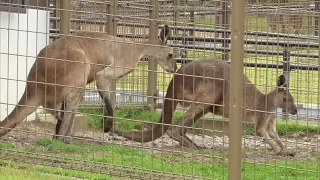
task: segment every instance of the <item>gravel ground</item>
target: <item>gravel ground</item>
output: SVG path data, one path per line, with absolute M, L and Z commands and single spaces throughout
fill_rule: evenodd
M 260 138 L 253 136 L 247 136 L 242 139 L 242 147 L 243 156 L 247 161 L 254 162 L 262 162 L 275 159 L 290 158 L 301 159 L 305 160 L 310 159 L 320 160 L 320 134 L 303 137 L 299 136 L 281 137 L 281 138 L 287 148 L 291 151 L 297 152 L 295 157 L 287 157 L 276 155 L 271 151 L 269 146 L 264 143 Z M 90 143 L 97 143 L 116 144 L 139 147 L 146 151 L 152 151 L 152 153 L 170 153 L 170 151 L 180 152 L 183 151 L 188 152 L 189 148 L 183 148 L 178 142 L 173 140 L 166 134 L 153 142 L 143 143 L 135 142 L 127 140 L 119 136 L 112 134 L 99 132 L 91 130 L 86 131 L 79 131 L 75 132 L 75 135 L 88 138 L 85 142 Z M 49 123 L 39 122 L 23 122 L 12 131 L 0 139 L 0 141 L 13 142 L 18 148 L 27 146 L 39 139 L 52 139 L 54 125 Z M 198 146 L 202 147 L 202 150 L 196 151 L 200 156 L 202 151 L 212 150 L 218 152 L 223 152 L 227 153 L 229 144 L 229 139 L 227 136 L 221 137 L 216 136 L 214 137 L 203 135 L 195 135 L 187 134 Z

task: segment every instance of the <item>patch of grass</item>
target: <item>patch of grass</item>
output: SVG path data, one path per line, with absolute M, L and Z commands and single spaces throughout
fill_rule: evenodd
M 118 110 L 114 111 L 115 123 L 116 128 L 119 128 L 125 130 L 139 129 L 138 130 L 145 128 L 147 126 L 144 124 L 149 123 L 158 122 L 160 119 L 161 115 L 161 111 L 155 111 L 157 110 L 152 111 L 148 110 L 132 110 L 128 109 L 130 110 Z M 90 109 L 83 108 L 79 109 L 78 110 L 78 111 L 87 115 L 88 121 L 89 126 L 90 126 L 97 129 L 102 129 L 103 125 L 102 122 L 103 118 L 103 110 L 100 108 L 94 108 L 94 110 Z M 179 111 L 175 111 L 173 115 L 173 121 L 174 123 L 183 116 L 183 112 Z M 201 127 L 200 123 L 196 123 L 195 122 L 194 127 Z
M 20 179 L 29 180 L 41 180 L 45 179 L 50 180 L 56 180 L 69 179 L 71 178 L 61 177 L 55 177 L 51 175 L 41 173 L 37 172 L 28 171 L 24 170 L 15 169 L 4 167 L 0 167 L 0 171 L 1 177 L 2 180 L 12 180 L 16 179 L 16 180 Z
M 277 121 L 277 130 L 279 134 L 279 135 L 283 135 L 299 133 L 305 133 L 303 134 L 312 133 L 316 133 L 320 131 L 320 127 L 318 123 L 317 122 L 313 122 L 295 121 L 291 121 L 279 120 L 281 121 Z
M 116 110 L 114 114 L 115 118 L 116 127 L 125 130 L 139 129 L 146 128 L 146 123 L 158 122 L 161 116 L 161 111 L 139 110 Z M 316 122 L 307 122 L 296 120 L 292 121 L 278 120 L 276 127 L 279 135 L 288 135 L 296 133 L 314 133 L 320 131 L 319 126 Z M 98 108 L 93 110 L 91 109 L 83 109 L 78 110 L 81 112 L 87 114 L 88 120 L 88 124 L 92 127 L 99 129 L 102 129 L 102 116 L 103 114 L 102 109 Z M 255 135 L 255 127 L 251 124 L 247 124 L 245 131 L 245 135 Z M 184 115 L 182 111 L 175 111 L 173 118 L 173 124 Z M 198 122 L 192 126 L 196 128 L 200 128 L 203 126 Z M 92 114 L 93 111 L 97 114 Z
M 82 144 L 75 145 L 71 144 L 69 146 L 65 146 L 65 143 L 64 143 L 60 141 L 53 141 L 45 139 L 41 140 L 38 140 L 36 143 L 37 146 L 46 147 L 48 151 L 54 151 L 59 152 L 59 151 L 63 152 L 80 153 L 87 153 L 100 150 L 105 150 L 105 147 L 103 146 L 90 145 Z
M 100 153 L 88 153 L 85 157 L 68 150 L 75 147 L 81 152 L 86 152 L 83 147 L 83 145 L 75 144 L 62 144 L 58 146 L 65 146 L 58 149 L 48 148 L 48 147 L 56 145 L 56 141 L 50 140 L 45 143 L 37 143 L 30 146 L 34 146 L 34 152 L 50 154 L 55 154 L 59 153 L 59 155 L 76 159 L 82 159 L 91 161 L 118 165 L 122 166 L 139 168 L 161 172 L 174 173 L 185 175 L 191 175 L 217 179 L 228 179 L 228 161 L 225 154 L 209 151 L 203 152 L 199 150 L 190 150 L 190 152 L 170 153 L 153 154 L 152 152 L 146 151 L 137 148 L 118 146 L 120 145 L 102 145 L 103 148 L 99 148 L 99 144 L 95 146 L 96 151 L 100 149 Z M 266 162 L 262 164 L 255 164 L 248 162 L 242 162 L 242 176 L 248 179 L 265 179 L 269 180 L 274 179 L 303 179 L 307 178 L 316 180 L 318 178 L 319 170 L 319 166 L 317 162 L 292 159 L 285 160 L 281 160 Z M 108 179 L 107 176 L 103 176 L 99 174 L 95 174 L 75 171 L 64 170 L 56 168 L 33 166 L 26 166 L 27 170 L 35 172 L 42 172 L 66 176 L 73 176 L 81 178 Z M 3 166 L 18 169 L 17 166 L 10 166 L 2 161 L 0 161 L 1 166 Z M 206 157 L 201 156 L 206 153 Z
M 315 122 L 309 122 L 307 125 L 307 122 L 301 121 L 294 121 L 278 120 L 276 126 L 277 131 L 279 135 L 280 136 L 296 134 L 303 134 L 312 133 L 316 133 L 320 131 L 320 126 Z M 253 124 L 247 124 L 245 130 L 245 134 L 248 135 L 255 135 L 256 132 Z
M 5 142 L 0 142 L 0 149 L 7 149 L 12 150 L 16 149 L 16 146 L 14 144 Z
M 264 179 L 268 180 L 277 179 L 309 179 L 316 180 L 318 179 L 319 167 L 315 161 L 313 165 L 312 163 L 313 162 L 304 161 L 296 161 L 296 162 L 288 160 L 289 161 L 281 160 L 277 160 L 273 161 L 257 165 L 258 164 L 247 163 L 243 163 L 243 172 L 242 176 L 246 179 Z
M 119 178 L 114 178 L 107 175 L 102 174 L 85 172 L 72 170 L 67 170 L 59 168 L 42 166 L 19 163 L 1 160 L 0 161 L 0 176 L 2 180 L 9 180 L 15 179 L 19 180 L 21 179 L 34 180 L 39 180 L 46 179 L 51 180 L 70 179 L 74 177 L 85 179 L 97 179 L 112 180 L 121 179 Z

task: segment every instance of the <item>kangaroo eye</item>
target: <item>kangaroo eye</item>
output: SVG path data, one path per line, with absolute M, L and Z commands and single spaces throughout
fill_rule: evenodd
M 288 98 L 284 97 L 283 100 L 286 101 L 287 99 Z
M 168 58 L 170 58 L 174 55 L 170 53 L 168 56 Z

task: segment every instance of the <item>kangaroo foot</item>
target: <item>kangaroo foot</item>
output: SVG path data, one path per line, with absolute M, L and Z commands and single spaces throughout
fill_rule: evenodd
M 189 138 L 185 135 L 182 135 L 178 133 L 175 132 L 177 131 L 168 130 L 167 133 L 171 138 L 179 142 L 182 147 L 192 148 L 194 149 L 198 149 L 201 148 L 197 145 Z

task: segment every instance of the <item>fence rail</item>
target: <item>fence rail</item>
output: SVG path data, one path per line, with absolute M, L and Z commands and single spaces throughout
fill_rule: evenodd
M 263 45 L 267 46 L 270 45 L 277 46 L 281 46 L 286 48 L 291 47 L 319 48 L 320 47 L 319 43 L 303 42 L 298 42 L 272 41 L 268 40 L 264 41 L 258 40 L 245 40 L 245 44 L 258 45 Z M 270 55 L 283 56 L 284 61 L 291 57 L 301 57 L 312 58 L 316 59 L 320 58 L 320 55 L 308 53 L 292 53 L 287 49 L 284 51 L 278 52 L 280 51 L 272 51 L 251 49 L 247 49 L 244 51 L 248 54 L 257 54 Z M 192 42 L 196 41 L 197 42 L 204 42 L 217 43 L 226 42 L 231 43 L 230 38 L 226 39 L 227 38 L 210 38 L 194 37 L 178 36 L 174 36 L 169 39 L 172 40 L 176 40 Z M 201 45 L 179 44 L 171 44 L 170 46 L 184 49 L 211 50 L 213 51 L 230 52 L 231 48 L 218 47 Z M 243 64 L 248 67 L 252 67 L 275 68 L 284 68 L 285 66 L 281 64 L 276 64 L 254 63 L 247 63 Z M 320 67 L 315 65 L 290 65 L 290 71 L 295 69 L 300 70 L 309 70 L 318 71 Z M 117 37 L 136 38 L 141 38 L 145 39 L 149 36 L 144 35 L 132 34 L 118 34 Z M 195 60 L 188 58 L 175 58 L 178 63 L 186 63 Z M 59 34 L 56 34 L 60 31 L 57 29 L 50 29 L 50 37 L 55 38 L 59 36 Z M 148 61 L 144 57 L 143 61 Z

